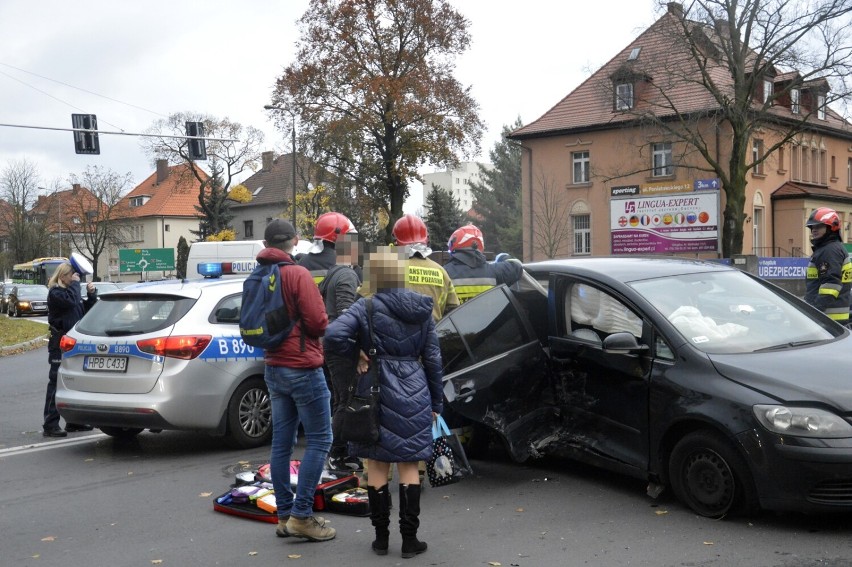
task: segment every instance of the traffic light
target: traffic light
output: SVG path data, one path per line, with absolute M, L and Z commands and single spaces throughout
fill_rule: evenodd
M 96 132 L 73 132 L 74 136 L 75 150 L 76 154 L 100 154 L 99 141 L 97 132 L 97 122 L 96 115 L 92 114 L 72 114 L 72 128 L 77 129 L 92 130 Z
M 188 140 L 188 153 L 191 160 L 207 160 L 206 147 L 206 141 L 202 139 L 200 140 Z M 186 131 L 186 135 L 192 137 L 205 137 L 204 126 L 202 122 L 192 122 L 188 121 L 185 123 Z

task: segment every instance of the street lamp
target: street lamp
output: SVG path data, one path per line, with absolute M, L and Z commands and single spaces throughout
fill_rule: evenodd
M 283 110 L 287 112 L 291 115 L 293 121 L 292 130 L 292 201 L 291 212 L 292 224 L 295 229 L 297 225 L 296 216 L 296 169 L 297 165 L 296 150 L 296 116 L 292 111 L 275 105 L 265 105 L 263 109 L 270 110 Z

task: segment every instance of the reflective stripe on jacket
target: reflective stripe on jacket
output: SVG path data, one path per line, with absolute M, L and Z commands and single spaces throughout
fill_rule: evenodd
M 805 301 L 824 312 L 832 319 L 841 323 L 849 322 L 849 307 L 852 300 L 852 263 L 845 248 L 839 240 L 832 240 L 815 249 L 808 266 L 806 274 L 806 286 Z

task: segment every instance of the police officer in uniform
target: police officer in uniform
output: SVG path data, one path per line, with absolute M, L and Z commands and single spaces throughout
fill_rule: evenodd
M 522 274 L 522 266 L 517 260 L 513 259 L 492 263 L 487 262 L 484 252 L 484 242 L 482 232 L 475 226 L 471 224 L 460 227 L 452 234 L 448 242 L 451 259 L 444 267 L 452 279 L 459 298 L 462 303 L 483 292 L 503 283 L 511 285 L 518 281 Z
M 357 232 L 353 223 L 345 215 L 335 212 L 328 212 L 319 216 L 315 225 L 312 245 L 307 254 L 302 254 L 298 260 L 298 265 L 305 267 L 311 274 L 314 281 L 317 285 L 321 284 L 329 269 L 337 263 L 337 257 L 335 247 L 338 237 L 342 234 Z
M 409 213 L 397 220 L 392 231 L 397 246 L 404 247 L 408 257 L 407 288 L 433 298 L 433 308 L 432 315 L 435 322 L 439 321 L 446 313 L 459 305 L 459 300 L 450 277 L 444 268 L 439 264 L 428 258 L 432 251 L 428 246 L 428 231 L 426 226 L 420 218 Z
M 825 207 L 821 207 L 812 212 L 806 224 L 811 233 L 810 238 L 813 250 L 807 270 L 805 301 L 824 312 L 832 319 L 844 325 L 849 322 L 849 309 L 852 298 L 852 263 L 842 242 L 840 231 L 840 218 L 835 210 Z

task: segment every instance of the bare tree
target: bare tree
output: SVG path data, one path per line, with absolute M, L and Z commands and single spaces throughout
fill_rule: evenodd
M 536 206 L 532 212 L 533 228 L 535 238 L 536 248 L 548 258 L 555 258 L 563 247 L 570 243 L 571 229 L 569 221 L 569 207 L 560 197 L 556 183 L 542 172 L 539 172 L 535 192 L 535 200 Z
M 824 113 L 841 126 L 845 121 L 828 106 L 845 103 L 849 95 L 852 48 L 849 0 L 692 0 L 685 7 L 673 2 L 659 2 L 669 13 L 648 30 L 648 44 L 656 43 L 655 57 L 634 57 L 601 82 L 602 94 L 630 119 L 623 121 L 637 147 L 649 148 L 648 140 L 661 135 L 678 143 L 673 158 L 720 179 L 725 192 L 722 250 L 725 257 L 742 252 L 747 173 L 759 167 L 777 150 L 805 131 L 813 129 L 813 118 Z M 648 170 L 649 159 L 643 159 L 644 166 L 630 166 L 602 175 L 611 179 Z M 778 112 L 778 102 L 805 95 L 798 113 Z M 752 159 L 752 137 L 758 132 L 771 141 L 756 159 Z M 618 85 L 636 85 L 631 92 L 617 92 Z
M 147 132 L 156 136 L 143 139 L 142 144 L 147 154 L 154 158 L 166 159 L 173 165 L 184 163 L 190 164 L 190 170 L 199 184 L 198 202 L 197 208 L 203 231 L 208 235 L 217 233 L 227 228 L 232 217 L 229 212 L 228 190 L 235 177 L 247 170 L 254 171 L 260 162 L 264 135 L 260 130 L 231 121 L 227 118 L 221 119 L 189 112 L 181 112 L 157 121 Z M 190 158 L 188 140 L 181 138 L 170 138 L 164 136 L 184 136 L 187 121 L 203 122 L 206 137 L 237 141 L 221 141 L 207 140 L 206 147 L 210 172 L 202 170 L 199 163 Z
M 75 249 L 88 258 L 93 264 L 95 270 L 93 277 L 97 282 L 98 276 L 97 270 L 99 258 L 108 246 L 123 246 L 128 239 L 125 226 L 117 220 L 117 207 L 122 198 L 133 186 L 132 176 L 129 172 L 123 175 L 106 168 L 89 165 L 79 178 L 73 174 L 69 177 L 74 188 L 62 192 L 62 229 Z
M 40 180 L 36 164 L 26 159 L 8 162 L 0 174 L 0 193 L 8 206 L 0 207 L 0 219 L 7 234 L 13 263 L 27 261 L 44 254 L 46 247 L 45 231 L 41 223 L 34 224 L 31 220 L 29 212 L 37 200 Z

